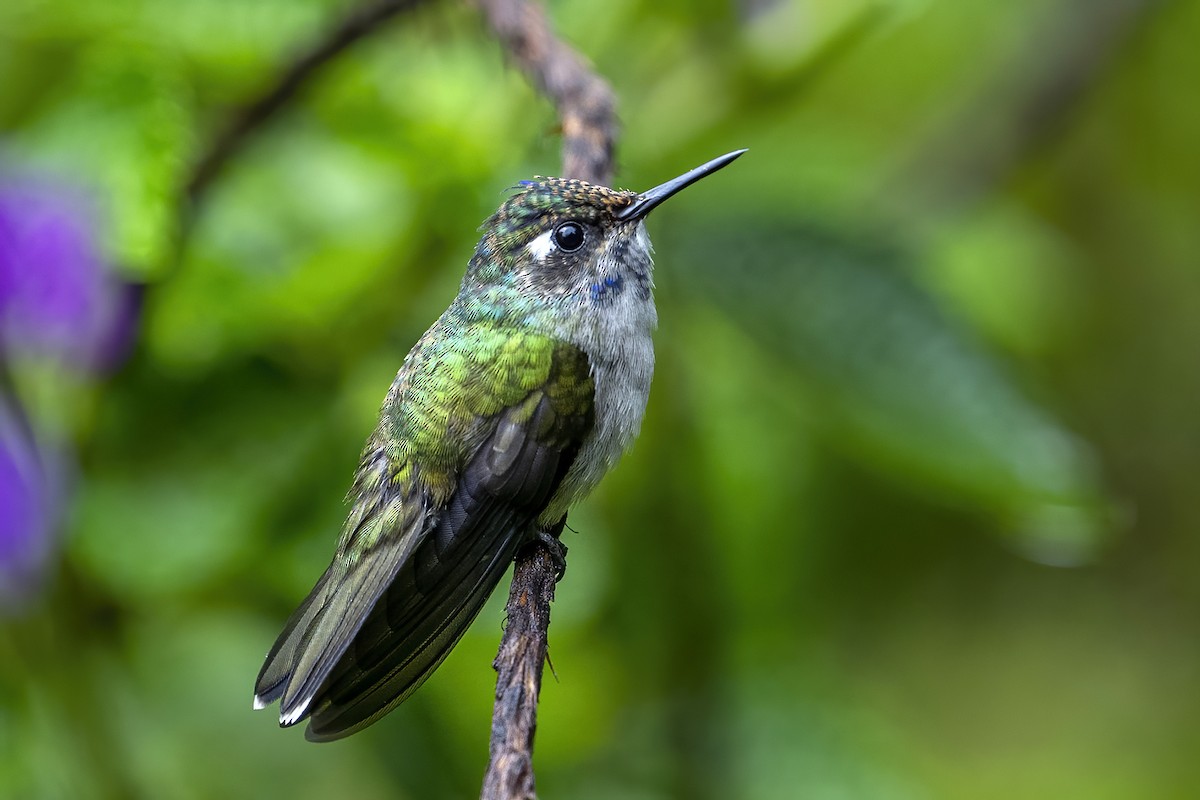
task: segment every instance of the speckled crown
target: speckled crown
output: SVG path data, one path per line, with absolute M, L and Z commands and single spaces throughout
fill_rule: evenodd
M 636 192 L 612 189 L 579 180 L 537 176 L 532 180 L 520 181 L 516 193 L 503 203 L 496 213 L 485 225 L 494 227 L 501 236 L 547 214 L 568 216 L 585 221 L 596 222 L 613 221 L 616 213 L 632 204 L 639 197 Z

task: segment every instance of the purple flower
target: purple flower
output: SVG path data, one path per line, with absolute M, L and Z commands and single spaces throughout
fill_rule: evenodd
M 46 357 L 88 371 L 109 368 L 119 363 L 133 338 L 139 314 L 140 291 L 114 277 L 100 251 L 92 208 L 79 189 L 41 176 L 0 174 L 0 605 L 13 605 L 36 589 L 54 551 L 62 494 L 58 472 L 48 468 L 52 459 L 35 434 L 38 420 L 26 414 L 17 391 L 22 367 Z
M 0 353 L 55 357 L 83 368 L 105 368 L 119 361 L 132 337 L 138 310 L 137 293 L 114 277 L 100 253 L 91 206 L 78 189 L 51 180 L 0 175 Z

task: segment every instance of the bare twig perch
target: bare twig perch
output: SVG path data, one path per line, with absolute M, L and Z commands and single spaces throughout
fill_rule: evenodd
M 507 621 L 498 654 L 493 664 L 498 674 L 491 732 L 489 762 L 481 794 L 482 800 L 523 800 L 535 798 L 532 756 L 538 698 L 547 654 L 550 610 L 557 580 L 557 566 L 547 546 L 539 541 L 529 546 L 518 555 L 506 610 Z
M 538 541 L 518 554 L 506 609 L 507 623 L 494 667 L 498 674 L 491 733 L 489 764 L 480 796 L 485 800 L 528 800 L 535 797 L 532 757 L 538 699 L 546 656 L 550 608 L 557 579 L 555 560 L 546 545 Z M 605 81 L 593 73 L 581 57 L 554 35 L 542 8 L 524 0 L 476 0 L 508 55 L 534 86 L 553 102 L 561 121 L 563 136 L 563 175 L 605 185 L 612 181 L 614 140 L 617 128 L 614 95 Z

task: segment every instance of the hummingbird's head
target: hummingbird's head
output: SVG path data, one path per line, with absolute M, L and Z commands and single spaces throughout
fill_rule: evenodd
M 651 289 L 651 247 L 643 221 L 648 212 L 678 191 L 735 160 L 744 150 L 727 154 L 645 193 L 611 189 L 576 180 L 543 177 L 521 182 L 516 191 L 482 226 L 483 234 L 464 280 L 464 289 L 485 290 L 489 287 L 513 287 L 525 298 L 559 304 L 604 306 L 630 290 L 647 299 Z

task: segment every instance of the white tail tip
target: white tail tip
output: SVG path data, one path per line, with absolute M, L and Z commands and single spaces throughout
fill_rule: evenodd
M 306 712 L 311 702 L 311 698 L 286 715 L 281 715 L 280 720 L 282 726 L 289 726 L 295 724 Z

